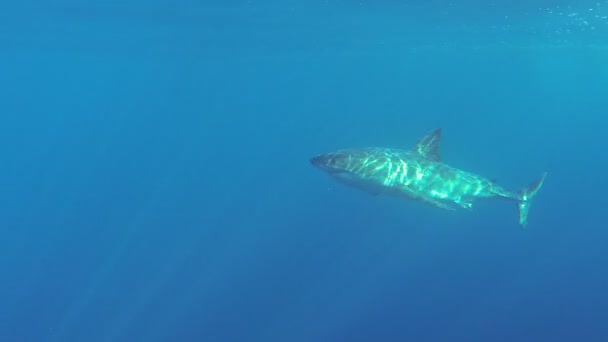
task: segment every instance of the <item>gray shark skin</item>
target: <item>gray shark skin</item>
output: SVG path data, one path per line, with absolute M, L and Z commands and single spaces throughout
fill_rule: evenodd
M 436 129 L 425 136 L 412 148 L 408 150 L 381 148 L 344 149 L 314 157 L 310 161 L 312 165 L 320 169 L 339 181 L 374 194 L 390 194 L 414 199 L 443 209 L 472 208 L 474 201 L 481 198 L 500 198 L 515 201 L 519 208 L 519 222 L 522 229 L 526 227 L 531 202 L 544 183 L 546 172 L 537 180 L 529 186 L 520 191 L 510 191 L 500 186 L 493 181 L 478 175 L 452 167 L 442 162 L 440 154 L 441 129 Z

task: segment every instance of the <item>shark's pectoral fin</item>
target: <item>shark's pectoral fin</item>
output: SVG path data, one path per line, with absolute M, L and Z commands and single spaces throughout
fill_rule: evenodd
M 422 200 L 426 201 L 425 202 L 442 209 L 451 210 L 456 210 L 456 208 L 455 207 L 448 204 L 443 201 L 432 198 L 426 198 Z
M 473 203 L 469 201 L 465 201 L 467 200 L 459 202 L 459 204 L 462 208 L 467 209 L 472 209 Z

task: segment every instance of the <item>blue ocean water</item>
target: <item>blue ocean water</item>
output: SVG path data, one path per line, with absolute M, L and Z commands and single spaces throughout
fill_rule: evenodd
M 54 2 L 25 1 L 3 4 L 0 19 L 0 202 L 0 341 L 467 341 L 607 341 L 608 287 L 606 141 L 608 130 L 608 1 L 451 2 L 447 1 L 163 1 L 89 2 L 65 0 Z M 443 127 L 442 155 L 447 163 L 494 179 L 510 189 L 519 189 L 547 171 L 549 178 L 533 203 L 527 231 L 519 230 L 515 204 L 498 201 L 477 202 L 473 211 L 443 211 L 411 201 L 372 196 L 334 182 L 309 164 L 311 156 L 345 147 L 380 146 L 409 149 L 426 131 Z

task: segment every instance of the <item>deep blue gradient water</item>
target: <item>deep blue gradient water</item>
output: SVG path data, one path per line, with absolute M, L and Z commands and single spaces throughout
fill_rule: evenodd
M 290 341 L 604 341 L 608 340 L 607 158 L 608 111 L 608 1 L 451 2 L 443 1 L 167 1 L 90 2 L 65 0 L 57 2 L 20 1 L 0 6 L 0 47 L 0 341 L 88 342 L 105 341 Z M 435 127 L 443 127 L 442 155 L 447 163 L 494 179 L 510 189 L 519 189 L 547 171 L 548 178 L 531 208 L 528 231 L 519 230 L 515 204 L 498 201 L 479 202 L 472 211 L 444 211 L 411 201 L 372 196 L 332 181 L 308 163 L 311 156 L 345 147 L 382 146 L 406 149 Z

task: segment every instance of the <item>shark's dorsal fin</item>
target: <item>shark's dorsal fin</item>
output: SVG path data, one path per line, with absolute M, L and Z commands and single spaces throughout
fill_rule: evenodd
M 441 134 L 442 132 L 441 127 L 430 132 L 421 139 L 411 150 L 429 159 L 437 161 L 441 160 L 440 152 L 440 148 Z

